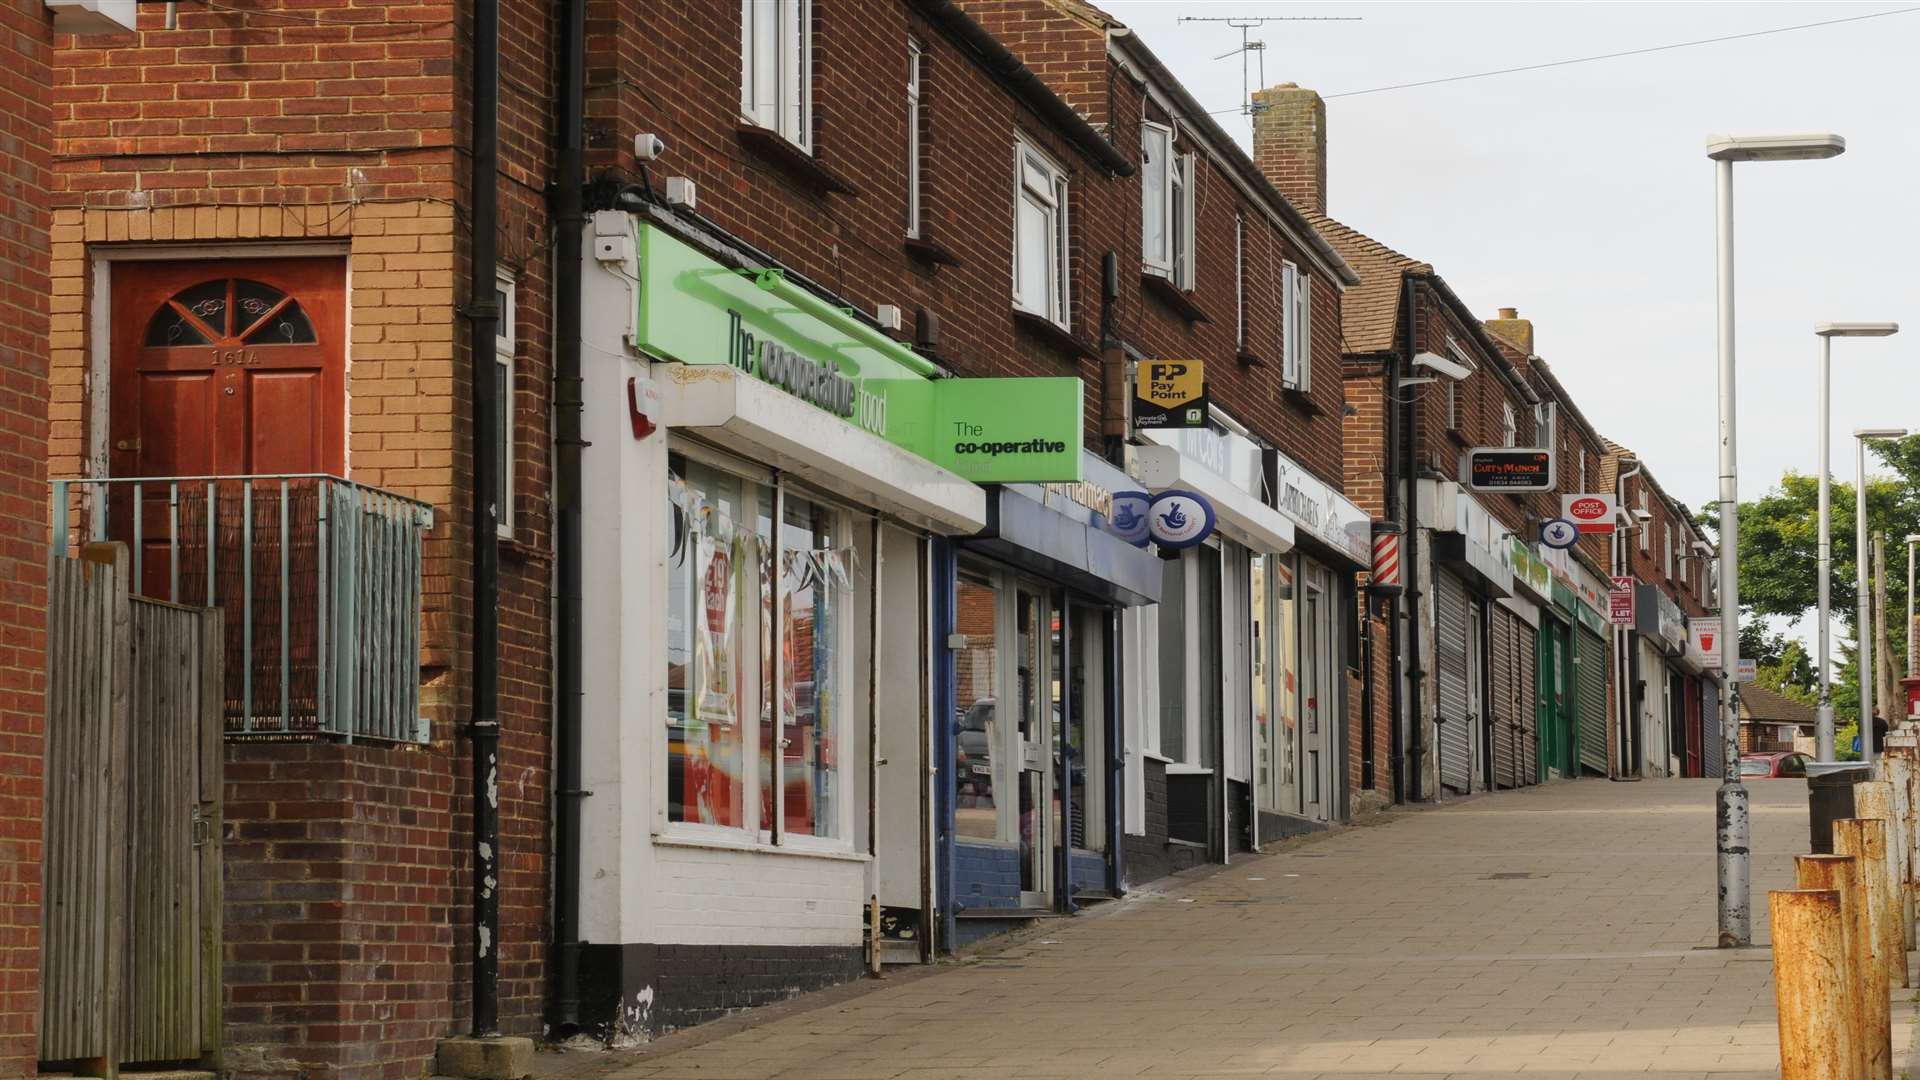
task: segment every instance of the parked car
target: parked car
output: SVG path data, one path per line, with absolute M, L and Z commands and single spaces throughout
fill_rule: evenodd
M 1807 754 L 1794 752 L 1743 753 L 1740 763 L 1742 779 L 1805 778 L 1807 774 L 1806 765 L 1810 758 Z

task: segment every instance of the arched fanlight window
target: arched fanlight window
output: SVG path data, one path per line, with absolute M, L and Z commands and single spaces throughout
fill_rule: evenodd
M 235 278 L 206 281 L 188 288 L 171 297 L 152 317 L 144 342 L 147 347 L 231 346 L 236 345 L 260 346 L 314 344 L 318 341 L 312 324 L 298 303 L 279 289 L 256 281 Z

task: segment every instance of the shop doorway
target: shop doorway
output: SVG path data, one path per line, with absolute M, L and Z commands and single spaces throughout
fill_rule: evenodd
M 1561 776 L 1572 776 L 1574 771 L 1570 689 L 1572 678 L 1571 646 L 1568 626 L 1555 620 L 1546 619 L 1540 637 L 1543 648 L 1540 670 L 1540 728 L 1539 737 L 1541 766 L 1538 778 L 1543 782 L 1556 772 Z
M 1334 654 L 1337 640 L 1337 595 L 1330 572 L 1319 565 L 1303 560 L 1301 566 L 1304 589 L 1301 611 L 1300 660 L 1303 682 L 1301 697 L 1301 750 L 1302 804 L 1304 816 L 1316 821 L 1332 821 L 1336 751 L 1334 736 L 1339 729 L 1340 693 Z

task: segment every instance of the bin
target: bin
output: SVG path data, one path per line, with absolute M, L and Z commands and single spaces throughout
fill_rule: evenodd
M 1854 817 L 1853 783 L 1872 779 L 1871 767 L 1863 765 L 1809 774 L 1810 848 L 1813 854 L 1833 854 L 1833 821 Z

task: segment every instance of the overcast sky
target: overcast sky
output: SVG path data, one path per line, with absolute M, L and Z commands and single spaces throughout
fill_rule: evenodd
M 1816 455 L 1817 320 L 1899 320 L 1906 337 L 1835 342 L 1834 471 L 1850 478 L 1854 427 L 1920 425 L 1920 293 L 1916 288 L 1915 178 L 1920 178 L 1920 120 L 1915 114 L 1920 12 L 1657 53 L 1413 89 L 1335 98 L 1344 92 L 1899 9 L 1893 4 L 1393 4 L 1107 0 L 1101 6 L 1132 26 L 1209 109 L 1234 109 L 1241 101 L 1241 62 L 1210 59 L 1239 46 L 1239 32 L 1220 23 L 1180 23 L 1180 16 L 1362 16 L 1364 21 L 1270 23 L 1249 33 L 1266 44 L 1266 82 L 1296 82 L 1329 96 L 1329 213 L 1398 250 L 1431 263 L 1481 318 L 1510 305 L 1535 322 L 1536 344 L 1600 432 L 1640 452 L 1669 493 L 1697 508 L 1716 497 L 1714 322 L 1714 178 L 1703 143 L 1709 132 L 1834 131 L 1847 137 L 1848 152 L 1833 161 L 1736 166 L 1741 494 L 1755 497 L 1789 468 L 1812 473 Z M 1248 119 L 1231 113 L 1216 119 L 1246 142 Z

